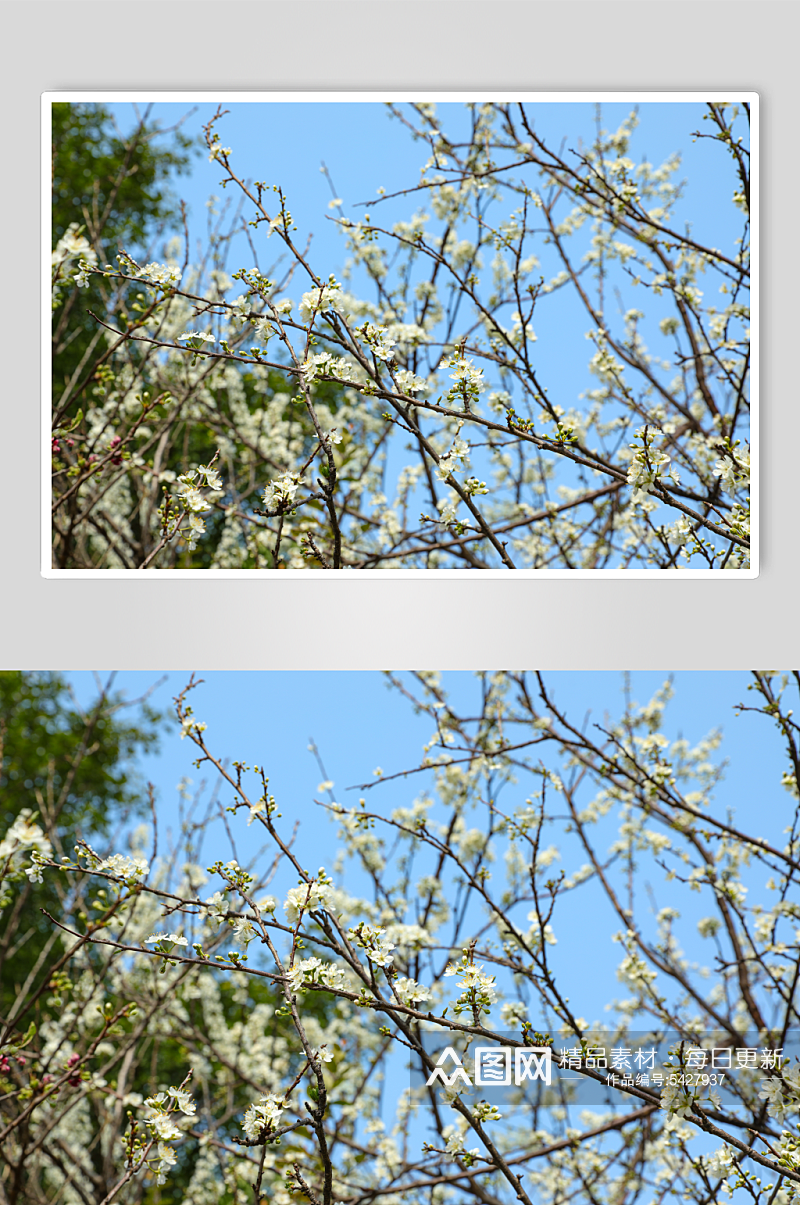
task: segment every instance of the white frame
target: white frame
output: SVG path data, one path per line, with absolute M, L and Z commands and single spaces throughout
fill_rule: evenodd
M 260 578 L 340 580 L 402 578 L 444 579 L 469 578 L 473 580 L 530 578 L 734 580 L 752 580 L 759 576 L 759 412 L 758 375 L 759 97 L 758 92 L 721 90 L 543 92 L 463 91 L 310 92 L 142 91 L 55 91 L 42 93 L 41 183 L 42 187 L 42 333 L 41 356 L 42 404 L 41 517 L 41 576 L 45 578 L 161 579 L 256 579 Z M 333 102 L 366 103 L 429 101 L 438 103 L 497 102 L 581 102 L 624 103 L 705 102 L 711 99 L 728 103 L 747 101 L 751 106 L 751 424 L 751 568 L 738 570 L 696 569 L 687 566 L 670 569 L 613 569 L 587 570 L 545 569 L 433 570 L 404 568 L 335 574 L 323 569 L 169 569 L 165 570 L 111 569 L 86 570 L 53 568 L 51 562 L 51 458 L 49 437 L 52 409 L 50 346 L 51 313 L 49 268 L 52 244 L 51 151 L 51 105 L 58 102 L 84 103 L 169 102 L 238 104 L 247 103 Z

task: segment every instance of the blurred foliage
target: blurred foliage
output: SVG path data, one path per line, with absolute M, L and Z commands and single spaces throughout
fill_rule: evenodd
M 52 105 L 52 243 L 54 247 L 71 223 L 78 223 L 98 254 L 98 263 L 114 262 L 120 247 L 135 255 L 167 226 L 178 227 L 180 207 L 169 187 L 169 176 L 189 173 L 193 149 L 199 149 L 199 141 L 177 129 L 163 134 L 143 116 L 131 134 L 122 136 L 109 109 L 98 103 L 59 103 Z M 64 386 L 82 360 L 98 327 L 86 312 L 101 305 L 99 283 L 94 279 L 85 290 L 72 290 L 56 318 L 58 338 L 54 346 L 54 384 Z
M 147 797 L 133 760 L 143 753 L 155 750 L 164 717 L 144 700 L 136 716 L 126 715 L 120 697 L 101 693 L 93 707 L 85 713 L 74 699 L 66 681 L 59 674 L 4 671 L 0 673 L 0 734 L 2 738 L 2 763 L 0 767 L 0 832 L 5 833 L 24 808 L 39 812 L 41 827 L 54 833 L 54 856 L 71 855 L 77 835 L 87 839 L 109 836 L 113 829 L 144 809 Z M 50 876 L 33 891 L 27 882 L 4 911 L 0 953 L 0 1011 L 5 1017 L 17 991 L 33 970 L 53 927 L 40 910 L 62 914 L 58 877 Z M 13 956 L 13 974 L 2 974 L 2 966 Z M 14 933 L 12 949 L 7 940 Z

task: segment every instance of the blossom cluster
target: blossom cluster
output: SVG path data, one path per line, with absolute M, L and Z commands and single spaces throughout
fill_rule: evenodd
M 87 238 L 80 232 L 85 228 L 75 221 L 70 224 L 65 232 L 58 241 L 52 253 L 51 260 L 52 290 L 52 308 L 57 308 L 62 298 L 62 290 L 69 272 L 76 260 L 79 264 L 78 270 L 73 277 L 74 282 L 80 288 L 87 287 L 90 273 L 97 263 L 97 253 Z
M 261 1138 L 262 1133 L 274 1130 L 279 1125 L 282 1112 L 287 1106 L 286 1099 L 272 1093 L 260 1097 L 259 1101 L 250 1105 L 245 1113 L 242 1128 L 249 1139 Z
M 466 1011 L 471 1011 L 477 1016 L 490 1012 L 492 1005 L 498 1000 L 495 977 L 486 974 L 482 966 L 475 964 L 470 952 L 464 951 L 459 963 L 449 962 L 445 968 L 444 974 L 446 977 L 457 976 L 461 994 L 454 1003 L 453 1010 L 457 1016 Z
M 182 521 L 176 529 L 180 531 L 189 551 L 196 549 L 198 539 L 206 532 L 205 521 L 201 516 L 211 509 L 209 498 L 201 492 L 204 488 L 215 493 L 222 492 L 222 481 L 220 473 L 210 466 L 200 465 L 178 476 L 172 491 L 187 520 L 186 526 Z
M 23 808 L 14 820 L 0 843 L 0 878 L 20 868 L 20 857 L 28 853 L 31 864 L 23 869 L 30 882 L 42 883 L 42 863 L 53 856 L 53 845 L 39 824 L 35 823 L 33 809 Z
M 476 368 L 472 360 L 455 353 L 450 358 L 442 362 L 440 368 L 454 367 L 455 371 L 450 374 L 450 379 L 456 383 L 448 392 L 448 401 L 452 404 L 461 404 L 464 410 L 470 410 L 470 405 L 477 402 L 481 393 L 485 387 L 483 369 Z
M 300 959 L 292 965 L 287 975 L 287 980 L 293 992 L 297 992 L 303 987 L 311 985 L 322 986 L 334 989 L 342 988 L 346 981 L 346 976 L 343 968 L 333 963 L 326 963 L 314 956 L 306 959 Z
M 156 1182 L 160 1187 L 166 1184 L 168 1170 L 176 1165 L 177 1159 L 174 1147 L 168 1144 L 184 1137 L 184 1132 L 176 1122 L 175 1111 L 179 1111 L 185 1116 L 190 1117 L 196 1115 L 196 1106 L 188 1091 L 181 1087 L 169 1087 L 167 1093 L 163 1091 L 146 1099 L 144 1103 L 148 1111 L 144 1123 L 150 1131 L 157 1144 L 158 1160 L 156 1167 Z
M 386 931 L 383 927 L 370 925 L 362 923 L 348 931 L 355 940 L 357 945 L 365 951 L 368 958 L 378 966 L 387 967 L 393 963 L 394 957 L 391 952 L 396 946 L 386 937 Z
M 278 510 L 282 511 L 291 508 L 298 490 L 303 483 L 303 476 L 296 474 L 286 473 L 272 481 L 264 488 L 262 497 L 264 506 L 269 511 Z
M 672 458 L 665 452 L 652 446 L 657 433 L 645 427 L 636 432 L 637 439 L 641 439 L 641 443 L 630 444 L 632 454 L 627 474 L 627 482 L 634 487 L 631 496 L 631 502 L 635 505 L 655 505 L 648 497 L 653 486 L 662 484 L 663 478 L 668 472 L 671 479 L 677 484 L 679 477 L 675 468 L 666 470 Z

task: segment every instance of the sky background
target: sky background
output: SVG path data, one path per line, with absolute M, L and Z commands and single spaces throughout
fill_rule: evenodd
M 333 220 L 331 183 L 320 167 L 324 162 L 347 219 L 360 220 L 367 211 L 373 223 L 389 227 L 425 206 L 425 192 L 378 202 L 379 186 L 389 194 L 416 185 L 429 155 L 429 145 L 418 140 L 379 102 L 264 101 L 224 104 L 229 111 L 215 126 L 223 146 L 232 148 L 231 164 L 240 177 L 282 187 L 297 229 L 294 239 L 302 249 L 311 235 L 308 261 L 322 278 L 333 272 L 340 280 L 348 257 L 344 237 Z M 711 132 L 703 102 L 638 102 L 639 120 L 627 154 L 636 163 L 646 160 L 657 167 L 678 151 L 682 162 L 674 178 L 687 184 L 673 215 L 678 230 L 688 223 L 696 240 L 729 252 L 741 231 L 740 216 L 729 201 L 738 184 L 730 157 L 720 143 L 692 139 L 694 131 Z M 537 365 L 543 372 L 551 397 L 566 408 L 577 404 L 579 392 L 597 383 L 585 367 L 593 349 L 582 337 L 592 323 L 570 286 L 543 298 L 534 315 Z M 173 177 L 174 194 L 187 202 L 191 252 L 195 260 L 208 240 L 210 195 L 220 216 L 226 205 L 232 215 L 238 202 L 233 184 L 222 190 L 220 165 L 209 162 L 204 143 L 189 176 Z M 535 132 L 557 151 L 585 150 L 598 131 L 595 101 L 541 102 L 527 107 Z M 218 110 L 216 102 L 154 102 L 149 118 L 166 130 L 180 122 L 184 132 L 202 139 L 202 128 Z M 647 315 L 639 329 L 656 351 L 671 358 L 674 348 L 658 333 L 657 322 L 671 311 L 666 298 L 658 299 L 641 289 L 628 288 L 624 308 L 636 305 Z M 452 139 L 468 133 L 468 110 L 463 103 L 447 102 L 436 105 L 444 129 Z M 268 240 L 263 226 L 253 233 L 261 269 L 270 275 L 280 251 L 277 235 Z M 243 232 L 229 243 L 228 272 L 253 266 L 253 255 Z M 601 104 L 601 128 L 614 132 L 636 105 L 615 102 Z M 110 105 L 121 131 L 129 133 L 145 106 L 125 102 Z M 536 242 L 545 279 L 562 268 L 551 250 Z M 518 201 L 510 196 L 491 209 L 493 219 L 507 218 Z M 374 290 L 356 274 L 350 288 L 371 300 Z M 288 292 L 296 301 L 307 286 L 298 274 Z M 589 226 L 576 236 L 575 247 L 588 247 Z M 484 275 L 488 275 L 489 251 L 484 253 Z M 230 296 L 242 291 L 235 282 Z M 251 218 L 247 202 L 243 220 Z
M 228 112 L 215 126 L 223 145 L 232 147 L 231 163 L 239 175 L 250 181 L 257 179 L 283 187 L 300 236 L 313 233 L 311 259 L 317 258 L 319 273 L 341 273 L 345 259 L 344 244 L 328 206 L 335 193 L 320 166 L 325 163 L 347 217 L 361 218 L 365 203 L 375 222 L 388 212 L 394 220 L 422 206 L 424 193 L 378 203 L 377 190 L 381 186 L 388 194 L 415 185 L 430 152 L 426 143 L 413 140 L 408 130 L 379 102 L 265 101 L 224 104 Z M 737 181 L 724 147 L 691 138 L 694 132 L 710 133 L 703 102 L 678 100 L 667 102 L 614 102 L 601 104 L 601 127 L 613 132 L 636 106 L 640 117 L 627 154 L 637 163 L 645 159 L 656 166 L 677 152 L 682 156 L 677 178 L 686 180 L 686 191 L 674 214 L 681 221 L 690 221 L 694 236 L 717 247 L 739 234 L 739 226 L 719 203 L 730 198 Z M 596 103 L 584 100 L 543 102 L 525 106 L 534 116 L 534 131 L 556 149 L 583 150 L 596 134 Z M 222 192 L 220 166 L 210 162 L 204 145 L 193 161 L 191 175 L 172 178 L 175 194 L 187 202 L 192 249 L 206 238 L 208 196 L 227 200 L 233 186 Z M 216 102 L 156 102 L 149 106 L 150 119 L 166 130 L 180 121 L 183 132 L 202 140 L 202 128 L 218 110 Z M 468 113 L 464 103 L 446 102 L 435 105 L 445 132 L 468 133 Z M 141 105 L 120 102 L 109 105 L 123 134 L 130 132 L 147 106 L 144 94 Z M 250 266 L 251 255 L 243 238 L 235 245 L 243 257 L 241 266 Z M 260 249 L 267 256 L 266 238 L 259 231 Z M 410 114 L 408 104 L 397 107 Z
M 368 808 L 386 815 L 395 807 L 410 805 L 431 779 L 427 773 L 393 780 L 366 792 L 346 788 L 374 780 L 378 766 L 386 776 L 418 765 L 433 730 L 429 717 L 417 715 L 379 672 L 215 672 L 198 674 L 204 683 L 190 694 L 195 717 L 207 724 L 206 745 L 220 759 L 264 766 L 287 832 L 296 820 L 301 824 L 296 848 L 307 871 L 332 867 L 338 845 L 335 824 L 314 801 L 327 798 L 318 789 L 323 777 L 308 746 L 315 741 L 338 802 L 352 808 L 366 794 Z M 728 762 L 724 780 L 715 791 L 715 815 L 730 813 L 741 828 L 783 845 L 782 830 L 790 821 L 789 797 L 779 781 L 783 765 L 780 739 L 765 717 L 733 714 L 735 703 L 755 704 L 745 672 L 681 671 L 674 675 L 675 698 L 667 707 L 663 732 L 671 739 L 683 735 L 692 745 L 719 727 L 724 739 L 713 760 Z M 590 920 L 586 903 L 592 900 L 592 885 L 560 898 L 557 914 L 558 945 L 553 950 L 553 963 L 569 985 L 584 1017 L 599 1020 L 610 1000 L 626 995 L 615 974 L 621 950 L 609 940 L 620 924 L 604 901 Z M 207 797 L 216 779 L 193 768 L 194 748 L 174 724 L 162 740 L 159 754 L 141 759 L 140 775 L 154 785 L 162 840 L 178 827 L 179 782 L 191 779 L 190 794 L 205 780 Z M 544 674 L 550 692 L 574 723 L 605 724 L 622 714 L 624 677 L 621 673 L 567 671 Z M 696 934 L 695 920 L 709 913 L 709 900 L 677 888 L 681 908 L 696 908 L 680 926 L 679 937 L 690 955 L 707 961 L 712 951 Z M 461 714 L 475 714 L 480 698 L 478 679 L 472 672 L 451 671 L 441 677 Z M 113 686 L 134 700 L 159 681 L 158 673 L 124 671 L 117 675 Z M 669 676 L 661 672 L 635 672 L 630 676 L 632 697 L 643 706 Z M 149 701 L 164 710 L 189 680 L 189 673 L 171 673 L 154 688 Z M 260 842 L 240 812 L 233 826 L 239 859 L 244 864 Z M 506 810 L 522 804 L 535 786 L 528 776 L 504 789 L 499 802 Z M 67 675 L 80 702 L 88 704 L 97 691 L 93 674 L 83 671 Z M 203 867 L 231 856 L 228 844 L 211 833 L 203 853 Z M 565 849 L 563 865 L 569 875 L 587 859 L 554 832 L 549 839 Z M 742 879 L 751 886 L 749 902 L 766 902 L 762 869 L 753 868 Z M 358 867 L 347 868 L 347 889 L 371 897 L 369 882 Z M 675 902 L 660 877 L 652 884 L 659 909 Z M 281 871 L 271 891 L 280 899 L 296 878 Z M 604 833 L 610 843 L 617 835 L 610 821 Z M 230 803 L 230 788 L 220 793 L 222 804 Z M 477 813 L 467 826 L 483 824 Z
M 431 150 L 377 101 L 231 101 L 215 128 L 222 145 L 230 148 L 233 171 L 249 182 L 259 180 L 282 188 L 297 231 L 291 236 L 319 277 L 343 279 L 349 252 L 330 205 L 334 195 L 342 201 L 342 216 L 358 221 L 368 212 L 373 224 L 389 228 L 427 206 L 427 192 L 394 197 L 390 194 L 416 186 Z M 739 185 L 730 156 L 721 144 L 692 134 L 712 131 L 702 101 L 608 102 L 599 106 L 592 100 L 535 102 L 525 107 L 536 134 L 573 164 L 572 151 L 587 151 L 600 128 L 614 132 L 637 106 L 640 119 L 626 154 L 636 165 L 644 160 L 657 167 L 678 152 L 682 161 L 672 181 L 684 183 L 684 192 L 668 223 L 704 244 L 734 255 L 743 224 L 730 198 Z M 291 262 L 276 234 L 268 238 L 265 224 L 252 231 L 253 248 L 242 226 L 254 216 L 248 200 L 237 217 L 241 194 L 235 185 L 221 189 L 221 165 L 210 162 L 204 142 L 188 177 L 172 177 L 173 193 L 187 203 L 191 262 L 200 262 L 211 231 L 239 230 L 228 243 L 222 266 L 229 273 L 254 266 L 279 282 Z M 596 348 L 585 336 L 595 324 L 571 284 L 541 297 L 531 321 L 537 340 L 533 354 L 538 380 L 547 388 L 549 400 L 566 411 L 588 407 L 582 396 L 599 384 L 587 365 Z M 657 374 L 670 383 L 677 349 L 674 337 L 662 334 L 658 322 L 676 312 L 670 297 L 633 285 L 618 264 L 610 264 L 605 290 L 604 319 L 613 333 L 624 336 L 622 314 L 633 308 L 645 313 L 637 329 L 649 352 L 665 362 Z M 215 100 L 146 103 L 117 102 L 110 106 L 121 132 L 129 132 L 142 112 L 166 131 L 176 125 L 202 142 L 202 128 L 220 107 Z M 462 101 L 436 104 L 443 129 L 455 144 L 469 136 L 470 111 Z M 541 262 L 531 278 L 549 280 L 564 269 L 556 251 L 538 233 L 527 241 L 525 255 L 535 252 Z M 391 502 L 398 473 L 409 460 L 401 439 L 389 441 L 386 488 Z M 593 226 L 589 222 L 565 243 L 576 268 L 590 245 Z M 490 222 L 506 221 L 520 201 L 518 193 L 506 193 L 489 208 Z M 375 300 L 374 287 L 360 267 L 345 284 L 358 297 Z M 300 267 L 283 295 L 297 302 L 312 282 Z M 490 480 L 493 470 L 488 452 L 475 451 L 471 467 L 480 479 Z M 726 299 L 714 295 L 721 281 L 715 275 L 699 278 L 707 303 L 724 305 Z M 454 336 L 458 341 L 473 324 L 471 306 L 459 308 Z M 438 368 L 442 347 L 434 343 L 418 369 L 424 376 Z M 490 291 L 492 248 L 482 250 L 482 291 Z M 572 466 L 561 463 L 554 484 L 574 485 Z M 490 363 L 485 368 L 486 393 L 503 385 Z M 496 311 L 501 322 L 511 328 L 514 302 Z M 424 259 L 415 267 L 414 281 L 430 276 L 429 260 Z M 155 258 L 165 258 L 165 237 L 147 249 Z M 531 187 L 541 188 L 539 174 L 532 167 L 523 173 Z M 267 191 L 264 204 L 271 215 L 279 209 L 276 195 Z M 410 505 L 427 509 L 427 497 L 420 486 Z M 595 283 L 586 275 L 581 281 L 597 306 Z M 441 232 L 444 226 L 431 214 L 427 234 Z M 472 223 L 458 226 L 459 238 L 475 236 Z M 241 282 L 233 282 L 228 301 L 242 294 Z M 667 511 L 658 507 L 653 522 L 667 521 Z M 396 245 L 381 235 L 391 261 Z M 556 219 L 565 219 L 570 207 L 563 201 Z M 406 103 L 398 108 L 420 123 Z M 378 204 L 378 188 L 390 195 Z M 447 305 L 448 291 L 442 287 L 440 300 Z M 441 373 L 438 389 L 450 384 Z M 545 223 L 529 218 L 537 230 Z

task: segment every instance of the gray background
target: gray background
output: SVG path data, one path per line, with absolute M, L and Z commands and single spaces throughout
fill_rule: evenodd
M 607 3 L 389 0 L 263 0 L 248 2 L 5 2 L 0 7 L 6 51 L 3 82 L 2 299 L 2 567 L 0 665 L 5 668 L 188 668 L 199 662 L 209 668 L 473 668 L 499 665 L 550 668 L 763 668 L 800 663 L 797 581 L 800 415 L 797 382 L 798 111 L 796 97 L 797 3 L 684 0 Z M 761 95 L 761 575 L 752 581 L 582 580 L 439 580 L 433 572 L 417 581 L 376 574 L 355 581 L 45 580 L 39 574 L 39 163 L 40 93 L 58 89 L 149 89 L 562 89 L 751 89 Z

